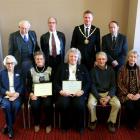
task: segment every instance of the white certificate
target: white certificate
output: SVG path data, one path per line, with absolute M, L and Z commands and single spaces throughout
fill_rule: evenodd
M 45 96 L 52 95 L 52 83 L 40 83 L 38 84 L 34 84 L 34 95 L 37 96 Z
M 73 94 L 77 93 L 76 92 L 81 90 L 81 85 L 82 87 L 81 81 L 63 81 L 62 89 L 65 91 L 67 91 Z

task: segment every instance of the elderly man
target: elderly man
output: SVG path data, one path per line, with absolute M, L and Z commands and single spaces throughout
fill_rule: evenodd
M 108 64 L 112 66 L 114 69 L 116 73 L 116 78 L 117 76 L 117 74 L 120 67 L 125 64 L 126 57 L 128 50 L 128 45 L 126 36 L 120 33 L 119 32 L 119 23 L 116 21 L 110 21 L 108 27 L 109 25 L 109 32 L 111 32 L 102 37 L 102 46 L 103 52 L 104 50 L 107 54 L 108 58 Z
M 71 47 L 78 48 L 80 50 L 82 57 L 81 63 L 85 65 L 88 69 L 88 70 L 92 70 L 91 69 L 95 60 L 95 57 L 96 53 L 100 51 L 100 32 L 99 28 L 96 27 L 92 25 L 93 17 L 93 13 L 90 11 L 88 10 L 83 13 L 83 20 L 84 24 L 75 27 L 75 28 L 73 32 L 71 44 Z
M 34 31 L 30 31 L 30 29 L 31 25 L 30 25 L 29 21 L 25 20 L 21 21 L 20 20 L 18 27 L 19 25 L 19 31 L 17 31 L 13 33 L 10 34 L 9 39 L 9 54 L 13 55 L 19 63 L 18 62 L 18 67 L 21 68 L 25 75 L 26 76 L 28 70 L 31 68 L 33 60 L 33 55 L 35 51 L 39 50 L 39 46 L 38 48 L 36 33 Z
M 52 68 L 52 73 L 56 73 L 55 72 L 56 70 L 59 65 L 59 64 L 64 62 L 65 48 L 65 37 L 64 33 L 61 32 L 56 29 L 57 22 L 56 18 L 52 17 L 49 17 L 48 20 L 48 25 L 49 31 L 41 36 L 40 40 L 41 48 L 45 55 L 45 59 L 48 65 L 50 65 Z M 55 74 L 51 74 L 53 75 Z
M 114 70 L 110 67 L 106 65 L 107 60 L 107 56 L 106 53 L 102 52 L 98 52 L 96 55 L 96 66 L 92 69 L 91 74 L 92 85 L 91 86 L 91 92 L 89 96 L 88 103 L 88 108 L 90 112 L 91 116 L 91 121 L 89 127 L 92 130 L 94 130 L 96 126 L 97 121 L 96 112 L 96 107 L 97 103 L 102 104 L 100 105 L 104 107 L 108 104 L 112 105 L 111 106 L 111 111 L 107 123 L 108 121 L 108 128 L 110 132 L 115 132 L 115 128 L 114 125 L 116 122 L 117 115 L 120 108 L 120 102 L 116 96 L 115 95 L 116 91 L 115 76 Z

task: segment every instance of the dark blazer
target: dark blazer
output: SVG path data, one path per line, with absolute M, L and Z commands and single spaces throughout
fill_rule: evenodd
M 6 96 L 6 91 L 9 91 L 9 84 L 8 71 L 5 69 L 1 71 L 0 74 L 0 97 L 4 98 L 2 97 Z M 23 82 L 21 72 L 17 70 L 15 70 L 14 73 L 14 85 L 15 91 L 19 93 L 21 96 L 23 93 Z
M 76 26 L 73 32 L 71 44 L 71 47 L 78 48 L 80 50 L 82 57 L 82 61 L 87 62 L 93 63 L 94 60 L 95 62 L 95 54 L 100 51 L 100 31 L 98 27 L 97 29 L 96 27 L 92 25 L 90 30 L 90 34 L 93 31 L 95 32 L 90 36 L 88 40 L 89 40 L 89 43 L 88 44 L 84 44 L 85 37 L 82 35 L 79 29 L 80 26 L 81 32 L 82 31 L 84 34 L 84 25 L 82 25 L 78 26 Z M 96 29 L 95 31 L 94 31 L 95 27 Z
M 123 35 L 119 33 L 117 37 L 116 42 L 114 46 L 112 44 L 112 37 L 110 33 L 102 37 L 102 50 L 107 53 L 108 58 L 108 62 L 111 66 L 112 62 L 112 61 L 117 60 L 117 61 L 119 64 L 119 68 L 126 63 L 125 62 L 125 61 L 128 50 L 128 45 L 126 36 Z
M 62 89 L 62 81 L 67 80 L 68 80 L 69 76 L 69 65 L 65 63 L 65 64 L 60 65 L 60 66 L 57 71 L 55 76 L 54 83 L 55 89 L 57 93 L 58 94 Z M 84 95 L 86 96 L 88 92 L 90 85 L 89 73 L 88 72 L 85 66 L 83 65 L 77 65 L 76 75 L 76 79 L 80 81 L 82 81 L 82 90 L 84 91 Z
M 21 59 L 21 52 L 22 54 L 21 49 L 21 44 L 20 39 L 21 41 L 22 36 L 21 36 L 19 31 L 17 31 L 15 32 L 10 34 L 9 39 L 9 54 L 15 56 L 16 60 L 17 60 L 19 65 L 21 65 L 22 61 L 21 63 L 22 60 Z M 38 45 L 37 40 L 36 33 L 33 31 L 29 31 L 28 34 L 29 34 L 29 38 L 31 39 L 33 46 L 33 53 L 36 51 L 40 50 Z
M 44 34 L 43 34 L 40 39 L 41 48 L 45 55 L 45 58 L 48 65 L 49 62 L 49 53 L 50 55 L 49 49 L 49 45 L 50 33 L 48 32 Z M 57 34 L 60 41 L 60 49 L 61 47 L 60 51 L 62 51 L 60 53 L 61 57 L 61 61 L 64 62 L 65 50 L 65 44 L 66 40 L 65 39 L 65 35 L 61 32 L 57 31 Z

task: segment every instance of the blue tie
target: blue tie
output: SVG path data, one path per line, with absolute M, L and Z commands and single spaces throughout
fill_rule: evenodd
M 25 42 L 28 42 L 28 39 L 26 35 L 24 35 L 24 38 L 23 38 Z

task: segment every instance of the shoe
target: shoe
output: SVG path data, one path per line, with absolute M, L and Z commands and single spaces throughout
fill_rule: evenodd
M 46 127 L 46 133 L 50 133 L 52 129 L 51 126 L 52 125 L 50 125 Z
M 114 123 L 110 122 L 108 124 L 108 128 L 109 132 L 113 133 L 117 130 L 115 130 L 115 126 Z
M 3 128 L 2 127 L 2 132 L 3 134 L 7 134 L 8 132 L 8 127 L 7 126 Z
M 97 123 L 97 121 L 93 121 L 95 122 L 90 122 L 89 126 L 88 127 L 89 129 L 93 131 L 94 130 L 95 130 Z
M 40 128 L 39 125 L 35 125 L 34 127 L 34 131 L 37 132 L 39 132 Z
M 137 128 L 135 125 L 128 125 L 128 128 L 135 131 Z
M 12 139 L 14 135 L 14 132 L 12 128 L 8 130 L 8 135 L 10 139 Z

